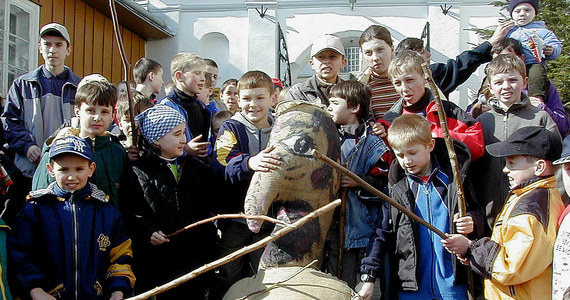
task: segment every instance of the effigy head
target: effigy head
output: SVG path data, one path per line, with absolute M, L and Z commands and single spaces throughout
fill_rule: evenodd
M 265 215 L 271 205 L 278 219 L 290 223 L 294 222 L 312 211 L 329 203 L 336 197 L 340 183 L 340 174 L 334 169 L 312 156 L 312 150 L 315 149 L 334 160 L 340 160 L 340 144 L 337 128 L 322 106 L 309 103 L 288 101 L 280 103 L 276 109 L 277 115 L 271 134 L 269 144 L 276 148 L 272 151 L 282 159 L 279 169 L 269 172 L 256 172 L 253 177 L 245 199 L 245 213 L 251 215 Z M 291 266 L 301 266 L 320 257 L 325 237 L 331 222 L 332 212 L 315 219 L 299 229 L 268 245 L 262 258 L 261 267 L 286 265 Z M 262 221 L 248 219 L 248 227 L 254 232 L 259 232 Z

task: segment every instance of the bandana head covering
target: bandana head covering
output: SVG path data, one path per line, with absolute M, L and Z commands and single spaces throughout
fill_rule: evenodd
M 143 136 L 147 139 L 149 143 L 153 143 L 165 135 L 171 130 L 181 123 L 185 123 L 184 117 L 176 110 L 168 106 L 162 104 L 158 104 L 147 109 L 135 117 L 135 121 L 138 123 Z

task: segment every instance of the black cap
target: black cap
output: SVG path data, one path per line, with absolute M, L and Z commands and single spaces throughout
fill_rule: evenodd
M 562 151 L 562 144 L 559 136 L 556 134 L 539 126 L 531 126 L 527 127 L 522 127 L 514 132 L 504 141 L 485 146 L 489 154 L 496 157 L 502 157 L 518 155 L 526 155 L 551 161 L 557 160 L 559 158 Z
M 560 158 L 552 163 L 555 165 L 564 164 L 570 162 L 570 136 L 568 136 L 564 139 L 563 144 L 563 150 Z

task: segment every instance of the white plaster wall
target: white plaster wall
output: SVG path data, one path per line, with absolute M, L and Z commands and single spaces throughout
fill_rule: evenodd
M 431 22 L 431 49 L 433 62 L 443 62 L 470 48 L 481 42 L 477 35 L 464 29 L 474 26 L 483 27 L 496 24 L 499 16 L 498 9 L 488 5 L 488 1 L 465 0 L 459 1 L 446 1 L 406 0 L 397 1 L 377 0 L 357 0 L 353 11 L 346 0 L 307 1 L 303 0 L 278 0 L 265 6 L 268 10 L 265 18 L 261 19 L 255 10 L 259 5 L 236 0 L 214 0 L 210 1 L 186 0 L 150 0 L 150 11 L 167 19 L 167 23 L 177 30 L 177 34 L 174 38 L 158 41 L 147 42 L 147 56 L 157 59 L 165 68 L 165 72 L 169 72 L 169 62 L 173 55 L 179 51 L 208 52 L 200 47 L 200 38 L 209 33 L 219 33 L 227 38 L 229 49 L 228 65 L 220 65 L 220 83 L 231 77 L 238 78 L 247 70 L 260 69 L 272 76 L 276 75 L 275 57 L 276 19 L 281 24 L 288 46 L 293 82 L 308 62 L 311 43 L 314 39 L 323 34 L 336 34 L 345 41 L 352 40 L 357 44 L 360 33 L 374 23 L 388 28 L 392 34 L 395 47 L 404 37 L 419 37 L 426 22 Z M 483 74 L 480 68 L 468 81 L 449 97 L 464 108 L 468 103 L 470 93 L 478 88 Z M 452 7 L 447 15 L 442 14 L 440 6 L 445 2 Z M 206 53 L 198 53 L 205 57 L 211 57 Z M 217 55 L 215 49 L 210 54 Z

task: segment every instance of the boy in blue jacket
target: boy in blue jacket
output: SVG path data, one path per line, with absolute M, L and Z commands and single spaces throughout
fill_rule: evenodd
M 452 175 L 450 163 L 444 141 L 440 138 L 433 139 L 430 129 L 430 123 L 423 117 L 413 114 L 407 114 L 396 118 L 388 130 L 388 140 L 397 159 L 392 163 L 388 175 L 390 195 L 393 199 L 443 232 L 456 233 L 478 236 L 483 232 L 483 213 L 474 200 L 471 188 L 466 179 L 462 182 L 466 196 L 467 216 L 459 218 L 457 189 Z M 399 299 L 467 299 L 466 268 L 444 249 L 440 238 L 425 227 L 417 224 L 396 208 L 390 207 L 389 222 L 383 222 L 377 229 L 370 252 L 362 261 L 361 273 L 364 284 L 358 293 L 365 299 L 371 299 L 375 279 L 382 275 L 385 253 L 389 251 L 391 271 L 391 298 L 396 292 Z M 470 163 L 470 154 L 465 144 L 454 140 L 458 162 L 463 176 Z
M 370 89 L 357 81 L 343 81 L 333 86 L 329 92 L 329 102 L 328 111 L 338 128 L 341 139 L 341 161 L 350 170 L 378 189 L 383 191 L 387 190 L 387 175 L 392 156 L 391 152 L 384 140 L 377 135 L 373 135 L 370 128 L 365 121 L 368 116 L 371 95 Z M 357 281 L 357 274 L 360 266 L 359 261 L 363 258 L 371 236 L 383 218 L 382 212 L 383 200 L 359 187 L 357 183 L 349 177 L 343 174 L 341 178 L 341 187 L 346 188 L 346 221 L 344 225 L 344 241 L 341 279 L 347 282 L 350 287 L 355 288 Z M 336 245 L 331 245 L 328 262 L 331 273 L 337 274 L 338 257 L 334 257 L 339 246 L 337 242 Z M 338 241 L 339 234 L 336 223 L 331 229 L 328 236 L 333 244 Z
M 222 124 L 215 146 L 214 160 L 218 170 L 224 170 L 227 190 L 220 198 L 224 200 L 223 213 L 234 213 L 243 212 L 246 192 L 254 172 L 266 172 L 276 169 L 280 163 L 279 157 L 271 153 L 273 147 L 266 147 L 269 140 L 269 135 L 274 121 L 269 114 L 269 109 L 276 98 L 274 87 L 271 77 L 260 71 L 251 71 L 244 74 L 238 82 L 239 106 L 241 110 Z M 221 237 L 217 243 L 221 255 L 226 255 L 262 238 L 263 234 L 254 234 L 248 228 L 244 219 L 236 219 L 225 222 L 219 222 L 218 226 L 221 231 Z M 244 257 L 239 258 L 221 267 L 218 274 L 218 283 L 221 287 L 217 290 L 223 294 L 234 283 L 246 276 L 252 276 L 258 265 L 262 251 L 258 251 L 249 255 L 249 265 Z M 256 268 L 250 271 L 249 266 Z
M 48 299 L 52 297 L 63 299 L 120 299 L 131 294 L 135 279 L 130 264 L 132 259 L 131 240 L 125 235 L 120 214 L 108 201 L 108 197 L 93 184 L 88 183 L 96 168 L 89 145 L 85 140 L 75 136 L 66 136 L 56 140 L 49 152 L 50 161 L 45 167 L 56 180 L 45 189 L 32 191 L 28 197 L 28 201 L 18 216 L 13 226 L 14 231 L 9 235 L 8 246 L 10 275 L 21 289 L 33 299 Z

